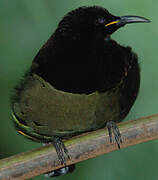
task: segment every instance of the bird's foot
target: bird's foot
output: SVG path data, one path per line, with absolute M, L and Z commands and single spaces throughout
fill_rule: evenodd
M 68 166 L 52 171 L 45 174 L 45 177 L 50 177 L 48 178 L 52 177 L 55 177 L 67 174 L 73 172 L 75 168 L 75 164 L 73 164 Z
M 46 144 L 53 144 L 53 146 L 54 146 L 58 156 L 59 162 L 60 160 L 61 165 L 64 165 L 65 167 L 52 171 L 45 173 L 45 177 L 55 177 L 66 174 L 73 172 L 74 168 L 75 170 L 75 166 L 74 164 L 67 166 L 66 164 L 66 160 L 65 153 L 68 159 L 70 159 L 70 156 L 69 156 L 67 148 L 66 148 L 64 143 L 60 137 L 55 137 L 53 141 Z M 44 143 L 43 145 L 45 145 Z
M 57 137 L 55 137 L 52 143 L 54 146 L 56 150 L 58 156 L 59 162 L 60 160 L 61 165 L 65 165 L 66 167 L 66 159 L 64 155 L 64 152 L 69 160 L 70 158 L 70 156 L 69 156 L 67 148 L 66 148 L 64 143 L 61 138 Z
M 112 121 L 108 121 L 110 122 L 107 122 L 106 126 L 108 129 L 110 139 L 110 143 L 112 143 L 112 132 L 114 134 L 115 140 L 119 149 L 120 149 L 120 143 L 122 143 L 121 135 L 116 123 Z

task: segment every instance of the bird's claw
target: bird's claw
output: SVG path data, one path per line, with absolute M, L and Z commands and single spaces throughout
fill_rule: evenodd
M 58 169 L 56 169 L 56 170 L 45 173 L 45 177 L 50 177 L 48 178 L 53 177 L 57 177 L 65 174 L 72 173 L 73 172 L 75 168 L 75 164 L 71 164 L 71 165 Z
M 106 126 L 108 129 L 110 139 L 110 143 L 112 143 L 112 132 L 114 134 L 115 140 L 119 149 L 120 149 L 120 143 L 122 143 L 121 135 L 119 130 L 115 122 L 111 121 L 107 122 Z
M 65 153 L 68 159 L 70 159 L 70 157 L 68 153 L 68 151 L 64 144 L 64 143 L 60 137 L 55 137 L 52 142 L 46 143 L 49 144 L 53 144 L 57 153 L 59 161 L 60 161 L 61 165 L 64 165 L 64 167 L 57 169 L 56 170 L 45 173 L 45 177 L 55 177 L 69 173 L 73 172 L 74 168 L 75 170 L 75 166 L 74 164 L 67 166 L 66 163 Z

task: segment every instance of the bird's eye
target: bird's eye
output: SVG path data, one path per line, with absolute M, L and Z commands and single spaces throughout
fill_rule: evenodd
M 98 18 L 98 23 L 103 24 L 105 23 L 105 18 Z

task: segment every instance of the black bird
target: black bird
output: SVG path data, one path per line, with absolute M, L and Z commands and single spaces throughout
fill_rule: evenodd
M 91 7 L 81 7 L 68 13 L 60 22 L 56 30 L 40 50 L 34 59 L 31 67 L 25 76 L 24 80 L 16 88 L 16 92 L 12 101 L 12 105 L 15 127 L 19 133 L 33 140 L 46 143 L 52 143 L 56 150 L 59 160 L 62 164 L 66 165 L 66 158 L 64 154 L 69 157 L 66 147 L 64 145 L 63 140 L 67 139 L 85 132 L 91 131 L 102 128 L 106 126 L 108 129 L 111 143 L 113 132 L 118 148 L 120 148 L 121 136 L 116 124 L 125 118 L 135 101 L 138 94 L 140 83 L 140 70 L 136 54 L 132 51 L 130 47 L 124 47 L 120 45 L 115 41 L 111 39 L 110 35 L 121 27 L 129 23 L 146 22 L 150 22 L 146 18 L 135 16 L 115 16 L 109 13 L 106 9 L 96 6 Z M 66 167 L 53 172 L 54 177 L 72 170 L 74 166 L 72 165 L 70 168 Z

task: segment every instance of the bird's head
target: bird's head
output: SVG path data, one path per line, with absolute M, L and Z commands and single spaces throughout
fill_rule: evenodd
M 127 24 L 132 23 L 149 22 L 151 21 L 143 17 L 137 16 L 115 16 L 110 13 L 105 9 L 101 7 L 95 6 L 91 7 L 81 7 L 67 14 L 59 24 L 58 30 L 59 28 L 61 33 L 61 31 L 63 31 L 63 35 L 66 31 L 71 33 L 69 34 L 76 34 L 76 38 L 77 38 L 77 34 L 81 37 L 88 37 L 92 36 L 103 35 L 105 39 L 106 38 L 121 27 Z

